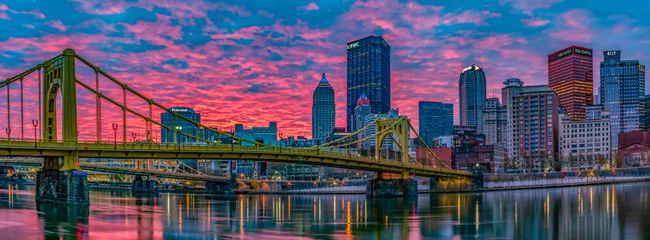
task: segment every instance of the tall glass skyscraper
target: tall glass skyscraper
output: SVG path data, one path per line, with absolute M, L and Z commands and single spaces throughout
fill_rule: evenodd
M 358 40 L 347 43 L 347 113 L 346 118 L 347 130 L 351 131 L 353 128 L 352 124 L 354 123 L 353 117 L 357 99 L 365 92 L 370 102 L 372 113 L 383 114 L 387 113 L 390 109 L 390 47 L 381 36 L 370 36 Z
M 471 126 L 477 126 L 477 133 L 482 133 L 483 113 L 486 96 L 486 77 L 482 68 L 476 65 L 472 65 L 462 70 L 459 80 L 459 103 L 460 125 Z
M 641 100 L 645 94 L 645 66 L 640 64 L 638 60 L 621 60 L 621 50 L 613 50 L 611 51 L 604 51 L 604 61 L 600 63 L 600 73 L 601 77 L 600 86 L 600 99 L 604 109 L 610 111 L 612 145 L 613 149 L 618 147 L 618 133 L 628 132 L 640 129 L 641 113 L 644 109 L 644 104 Z
M 549 88 L 555 90 L 559 97 L 560 104 L 564 107 L 569 117 L 573 120 L 585 120 L 585 106 L 593 104 L 593 58 L 591 49 L 577 46 L 571 46 L 548 55 L 548 80 Z
M 447 135 L 453 133 L 453 104 L 449 104 L 440 102 L 426 101 L 420 101 L 418 105 L 419 109 L 419 133 L 428 146 L 432 146 L 433 139 L 439 136 Z
M 323 73 L 320 81 L 313 93 L 312 118 L 312 136 L 314 143 L 319 144 L 325 141 L 327 135 L 335 128 L 335 96 L 333 88 L 326 79 L 325 73 Z

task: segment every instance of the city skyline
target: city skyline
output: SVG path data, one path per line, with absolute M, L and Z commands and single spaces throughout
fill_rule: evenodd
M 470 9 L 471 4 L 448 3 L 444 6 L 439 6 L 391 1 L 381 5 L 374 1 L 337 4 L 324 2 L 280 3 L 276 9 L 264 4 L 260 6 L 199 2 L 155 5 L 151 3 L 122 3 L 85 1 L 56 4 L 36 4 L 10 3 L 0 4 L 0 30 L 15 33 L 0 37 L 0 77 L 12 76 L 25 67 L 43 60 L 71 46 L 110 73 L 139 90 L 149 94 L 166 105 L 191 107 L 202 114 L 202 122 L 225 130 L 237 123 L 249 125 L 264 125 L 274 120 L 285 135 L 311 135 L 311 93 L 322 72 L 326 73 L 336 93 L 336 127 L 345 126 L 345 81 L 345 43 L 371 35 L 382 36 L 391 47 L 391 106 L 417 123 L 417 105 L 419 101 L 435 101 L 448 102 L 458 106 L 457 73 L 468 65 L 476 64 L 484 68 L 487 78 L 487 97 L 501 97 L 493 93 L 508 78 L 518 78 L 530 85 L 543 84 L 547 81 L 546 56 L 554 51 L 574 44 L 587 47 L 598 53 L 607 50 L 623 50 L 627 59 L 638 59 L 641 64 L 649 63 L 650 39 L 646 39 L 648 17 L 642 14 L 642 6 L 620 6 L 620 12 L 611 13 L 603 6 L 589 6 L 564 2 L 522 4 L 518 1 L 483 2 Z M 599 70 L 594 66 L 594 85 L 599 86 Z M 594 65 L 603 60 L 601 54 L 594 54 Z M 64 16 L 58 12 L 67 8 L 71 9 Z M 209 14 L 218 15 L 219 21 L 209 18 Z M 455 106 L 453 115 L 459 115 Z M 626 31 L 625 35 L 612 34 Z

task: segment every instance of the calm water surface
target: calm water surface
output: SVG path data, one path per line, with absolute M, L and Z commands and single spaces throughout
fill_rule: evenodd
M 424 194 L 412 199 L 390 198 L 369 199 L 364 195 L 249 195 L 221 196 L 215 195 L 162 193 L 155 197 L 135 197 L 128 191 L 91 191 L 91 206 L 83 208 L 34 203 L 34 186 L 1 185 L 0 193 L 0 239 L 48 239 L 52 238 L 113 239 L 237 239 L 242 238 L 263 240 L 284 239 L 508 239 L 650 239 L 650 183 L 626 184 L 465 194 Z

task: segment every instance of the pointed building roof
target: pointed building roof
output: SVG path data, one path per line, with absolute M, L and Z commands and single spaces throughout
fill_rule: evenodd
M 318 85 L 318 87 L 329 87 L 331 86 L 327 80 L 324 72 L 322 75 L 322 79 L 320 81 Z
M 357 101 L 357 106 L 362 105 L 370 105 L 371 102 L 370 101 L 367 97 L 365 93 L 362 93 Z

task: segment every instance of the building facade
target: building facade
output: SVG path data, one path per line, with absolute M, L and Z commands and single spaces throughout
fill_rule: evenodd
M 486 138 L 485 143 L 487 145 L 500 145 L 505 147 L 507 143 L 507 110 L 506 106 L 500 103 L 498 98 L 487 98 L 486 100 L 485 107 L 483 113 L 483 132 Z
M 559 98 L 561 106 L 565 109 L 569 117 L 574 120 L 585 120 L 585 106 L 593 104 L 593 58 L 592 49 L 576 46 L 571 46 L 555 52 L 548 55 L 548 85 L 550 89 L 555 90 Z
M 459 103 L 460 125 L 472 126 L 476 126 L 478 134 L 482 132 L 483 112 L 486 96 L 486 77 L 483 69 L 475 65 L 472 65 L 462 70 L 459 79 Z
M 449 104 L 440 102 L 424 101 L 420 101 L 418 105 L 419 113 L 418 111 L 419 119 L 419 134 L 428 146 L 432 146 L 433 139 L 439 136 L 451 134 L 453 131 L 453 104 Z
M 235 124 L 234 129 L 235 135 L 243 139 L 256 142 L 273 145 L 280 146 L 280 142 L 277 138 L 277 122 L 270 122 L 268 127 L 253 127 L 249 129 L 244 128 L 243 124 Z M 251 161 L 236 161 L 233 173 L 242 178 L 258 178 L 264 176 L 266 176 L 267 162 Z M 251 146 L 255 144 L 248 142 L 241 142 L 241 146 Z
M 165 127 L 161 127 L 161 143 L 180 143 L 184 144 L 189 143 L 196 143 L 198 139 L 192 139 L 180 133 L 195 136 L 199 136 L 200 127 L 191 122 L 175 116 L 169 112 L 161 113 L 161 124 L 169 127 L 173 130 L 169 130 Z M 192 108 L 182 107 L 173 107 L 168 110 L 200 124 L 201 119 L 201 115 Z
M 353 114 L 357 99 L 365 92 L 371 103 L 372 113 L 383 114 L 387 113 L 391 109 L 390 80 L 390 47 L 382 37 L 376 36 L 371 36 L 347 43 L 347 113 L 346 118 L 347 130 L 350 131 L 353 127 Z
M 374 122 L 379 119 L 394 119 L 399 118 L 399 113 L 398 109 L 392 109 L 386 114 L 370 114 L 366 116 L 364 121 L 364 126 L 371 125 L 363 131 L 363 136 L 371 136 L 375 135 L 376 131 L 376 127 Z M 364 150 L 370 150 L 370 153 L 373 155 L 376 143 L 376 138 L 371 138 L 367 141 L 363 141 L 362 146 L 359 147 Z M 383 145 L 383 149 L 393 150 L 394 149 L 399 149 L 394 144 L 393 140 L 389 138 L 385 138 Z
M 333 88 L 326 79 L 325 73 L 323 73 L 320 81 L 313 93 L 312 118 L 312 138 L 316 144 L 324 143 L 326 137 L 333 129 L 335 125 L 336 114 L 335 113 L 335 96 Z
M 559 150 L 563 164 L 563 169 L 572 170 L 580 169 L 597 168 L 599 164 L 599 159 L 601 156 L 608 161 L 611 157 L 611 151 L 610 114 L 606 111 L 601 111 L 598 118 L 594 119 L 578 121 L 571 120 L 569 116 L 565 114 L 560 114 Z
M 615 167 L 632 167 L 645 166 L 650 165 L 650 132 L 646 131 L 633 131 L 625 133 L 619 133 L 618 136 L 619 142 L 617 156 L 621 161 L 618 163 L 614 162 Z
M 650 130 L 650 95 L 645 95 L 643 99 L 642 100 L 642 104 L 644 107 L 642 115 L 641 126 L 642 129 L 648 131 L 646 130 Z
M 371 108 L 371 103 L 370 101 L 365 94 L 366 93 L 362 93 L 358 100 L 357 100 L 353 118 L 354 122 L 353 123 L 353 127 L 351 132 L 355 132 L 358 130 L 362 129 L 365 125 L 365 118 L 372 113 Z
M 600 64 L 600 97 L 604 110 L 609 111 L 611 115 L 610 119 L 611 123 L 612 147 L 616 148 L 618 145 L 618 133 L 623 133 L 633 131 L 640 129 L 641 116 L 641 112 L 645 109 L 641 100 L 645 94 L 645 66 L 640 64 L 638 60 L 621 60 L 621 51 L 617 50 L 603 51 L 604 59 Z
M 559 99 L 555 91 L 549 89 L 547 85 L 539 85 L 535 86 L 524 86 L 518 96 L 512 96 L 512 101 L 509 107 L 512 112 L 512 133 L 513 133 L 511 157 L 522 169 L 539 169 L 551 167 L 551 163 L 555 158 L 558 151 L 559 111 Z
M 503 82 L 504 86 L 502 89 L 502 103 L 506 108 L 506 148 L 508 153 L 508 157 L 512 159 L 513 148 L 514 144 L 513 141 L 514 137 L 513 132 L 514 115 L 511 107 L 514 100 L 520 94 L 523 89 L 524 82 L 517 78 L 510 78 Z

